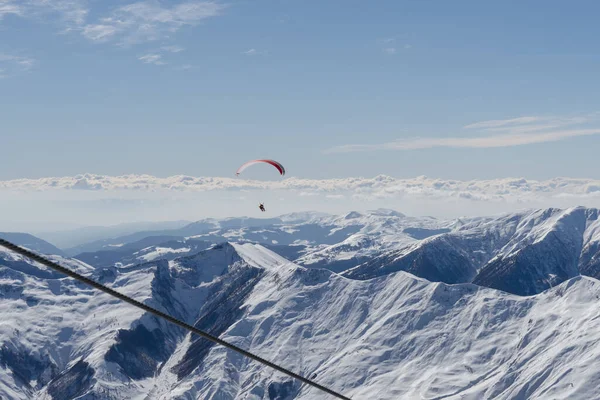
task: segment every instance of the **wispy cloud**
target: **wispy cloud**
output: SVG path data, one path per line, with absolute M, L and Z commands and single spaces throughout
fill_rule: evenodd
M 164 51 L 173 53 L 177 53 L 181 52 L 185 50 L 183 47 L 174 45 L 169 45 L 171 46 L 165 46 L 161 47 L 161 50 Z
M 190 64 L 185 64 L 175 67 L 175 70 L 182 71 L 188 70 L 193 68 L 194 67 Z
M 0 0 L 0 20 L 9 15 L 45 22 L 58 23 L 61 27 L 59 33 L 79 33 L 85 38 L 95 43 L 112 43 L 124 47 L 128 47 L 138 44 L 155 41 L 171 40 L 178 31 L 185 27 L 196 26 L 205 20 L 222 14 L 226 6 L 218 2 L 207 0 L 175 0 L 171 1 L 145 0 L 128 3 L 115 8 L 111 11 L 99 13 L 89 7 L 100 3 L 87 0 Z M 185 48 L 175 45 L 165 45 L 152 53 L 181 53 Z
M 82 28 L 82 34 L 87 38 L 96 42 L 105 42 L 111 40 L 118 32 L 117 28 L 111 25 L 105 24 L 95 24 L 91 25 L 87 25 Z
M 20 56 L 5 54 L 0 53 L 0 62 L 4 62 L 11 63 L 17 66 L 23 70 L 27 70 L 31 69 L 34 64 L 34 60 L 28 57 Z
M 463 128 L 468 129 L 482 129 L 502 127 L 516 125 L 520 125 L 527 124 L 540 121 L 543 118 L 537 117 L 518 117 L 518 118 L 499 120 L 492 120 L 479 122 L 467 125 Z
M 4 0 L 0 0 L 0 21 L 7 15 L 11 15 L 22 16 L 25 11 L 23 7 L 15 2 Z
M 147 64 L 162 65 L 166 64 L 164 63 L 166 62 L 162 61 L 162 56 L 159 54 L 147 54 L 137 58 L 141 61 Z
M 138 58 L 141 61 L 145 63 L 157 65 L 164 65 L 168 63 L 164 59 L 164 53 L 179 53 L 185 50 L 182 46 L 171 45 L 169 46 L 163 46 L 153 51 Z M 188 63 L 184 65 L 189 65 Z
M 284 24 L 290 21 L 290 16 L 286 14 L 287 15 L 282 15 L 277 18 L 277 22 Z
M 241 53 L 248 56 L 250 56 L 265 55 L 266 53 L 265 51 L 261 51 L 254 49 L 256 48 L 252 48 L 248 50 Z
M 29 57 L 0 53 L 0 78 L 6 78 L 15 75 L 19 73 L 26 72 L 32 69 L 35 64 L 35 60 Z
M 195 26 L 203 20 L 220 15 L 226 6 L 210 1 L 190 1 L 172 5 L 170 7 L 156 1 L 143 1 L 122 6 L 113 11 L 111 15 L 100 19 L 97 23 L 84 25 L 83 33 L 89 40 L 98 41 L 117 40 L 120 45 L 127 46 L 144 42 L 160 40 L 175 33 L 185 26 Z M 97 35 L 96 32 L 102 32 L 102 35 Z
M 387 38 L 383 38 L 378 41 L 382 47 L 382 52 L 388 55 L 394 55 L 398 53 L 399 49 L 402 50 L 402 49 L 407 50 L 413 47 L 409 44 L 405 44 L 397 43 L 399 41 L 393 37 L 389 37 Z
M 533 116 L 501 120 L 484 121 L 466 125 L 464 129 L 478 132 L 480 136 L 434 137 L 417 137 L 397 140 L 379 144 L 353 144 L 337 146 L 324 152 L 329 153 L 340 153 L 383 150 L 414 150 L 440 147 L 453 148 L 491 148 L 508 147 L 549 142 L 554 142 L 576 137 L 596 135 L 600 134 L 600 128 L 592 127 L 587 128 L 573 129 L 574 126 L 592 122 L 591 116 L 570 118 L 552 117 L 541 117 Z
M 25 18 L 42 18 L 48 15 L 53 15 L 58 16 L 59 20 L 69 25 L 83 25 L 89 12 L 86 0 L 0 0 L 0 20 L 6 15 L 11 14 Z

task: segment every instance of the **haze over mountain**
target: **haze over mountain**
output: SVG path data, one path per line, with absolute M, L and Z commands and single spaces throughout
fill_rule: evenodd
M 190 221 L 179 221 L 149 222 L 126 223 L 112 226 L 87 226 L 74 229 L 61 230 L 57 231 L 46 231 L 34 232 L 35 235 L 48 241 L 63 249 L 66 249 L 92 242 L 99 241 L 109 238 L 133 234 L 140 231 L 177 229 L 190 223 Z

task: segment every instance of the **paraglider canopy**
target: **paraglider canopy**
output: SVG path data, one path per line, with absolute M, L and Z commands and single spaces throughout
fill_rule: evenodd
M 236 172 L 236 176 L 240 174 L 242 171 L 251 166 L 257 164 L 262 163 L 266 163 L 271 165 L 276 168 L 279 172 L 281 176 L 285 176 L 285 169 L 282 164 L 276 161 L 268 159 L 259 159 L 255 160 L 252 160 L 247 162 L 241 166 L 240 166 Z

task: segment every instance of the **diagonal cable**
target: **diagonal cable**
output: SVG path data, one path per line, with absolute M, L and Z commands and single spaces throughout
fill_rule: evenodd
M 166 320 L 202 337 L 220 345 L 242 354 L 247 357 L 259 362 L 287 375 L 327 393 L 340 399 L 352 400 L 328 388 L 265 359 L 227 342 L 167 314 L 140 302 L 69 269 L 62 266 L 39 255 L 1 238 L 0 239 L 0 245 L 14 252 L 38 262 L 79 281 L 89 285 L 101 291 Z

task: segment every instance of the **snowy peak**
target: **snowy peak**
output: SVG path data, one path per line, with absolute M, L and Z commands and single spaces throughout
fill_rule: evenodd
M 369 214 L 379 216 L 391 217 L 402 218 L 406 218 L 406 215 L 395 210 L 389 209 L 380 208 L 375 210 L 369 211 Z
M 344 219 L 348 220 L 360 218 L 363 216 L 361 213 L 354 211 L 349 213 L 344 216 Z
M 574 208 L 562 211 L 554 209 L 535 212 L 522 219 L 511 241 L 486 265 L 482 268 L 473 283 L 522 295 L 530 295 L 535 294 L 575 276 L 579 275 L 579 259 L 583 251 L 585 231 L 590 217 L 594 218 L 594 214 L 583 208 Z
M 470 281 L 476 273 L 476 266 L 466 251 L 457 246 L 453 236 L 438 236 L 427 240 L 425 242 L 404 250 L 393 251 L 368 261 L 343 273 L 348 278 L 365 280 L 399 271 L 409 272 L 419 277 L 435 282 L 458 283 Z
M 223 275 L 229 272 L 231 268 L 241 265 L 246 265 L 261 270 L 275 269 L 283 265 L 292 264 L 288 260 L 282 257 L 260 245 L 247 243 L 245 244 L 225 243 L 216 245 L 193 256 L 181 257 L 174 260 L 169 263 L 171 270 L 179 277 L 185 279 L 186 282 L 193 286 L 197 286 L 204 282 L 212 282 L 215 278 Z
M 598 210 L 581 207 L 575 207 L 566 210 L 556 209 L 534 210 L 505 215 L 495 218 L 480 218 L 462 223 L 453 230 L 417 241 L 408 242 L 402 247 L 388 250 L 347 270 L 343 275 L 355 279 L 368 279 L 398 271 L 406 271 L 429 280 L 449 283 L 472 282 L 479 285 L 522 295 L 536 294 L 582 273 L 592 276 L 600 276 L 600 224 L 598 220 Z
M 250 265 L 257 268 L 272 269 L 277 269 L 284 265 L 293 265 L 290 261 L 261 245 L 249 243 L 242 244 L 228 243 L 237 253 L 240 257 Z

